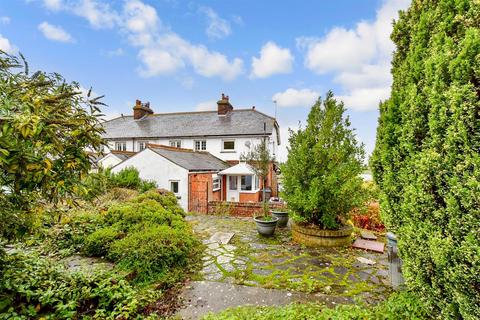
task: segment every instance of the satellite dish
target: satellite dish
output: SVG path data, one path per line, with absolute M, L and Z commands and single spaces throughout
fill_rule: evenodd
M 245 144 L 245 145 L 248 149 L 249 147 L 250 149 L 251 143 L 250 141 L 246 141 Z

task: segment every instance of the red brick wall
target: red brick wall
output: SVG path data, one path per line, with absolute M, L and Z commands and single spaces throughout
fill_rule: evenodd
M 208 214 L 213 214 L 224 213 L 235 216 L 253 217 L 255 213 L 262 213 L 262 202 L 237 202 L 215 201 L 208 201 Z M 270 209 L 280 209 L 285 207 L 284 205 L 276 204 L 269 204 Z
M 261 192 L 251 193 L 244 193 L 240 192 L 239 197 L 239 202 L 258 202 L 261 200 L 260 196 Z

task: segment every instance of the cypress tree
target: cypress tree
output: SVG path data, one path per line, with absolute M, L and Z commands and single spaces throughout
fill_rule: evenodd
M 376 146 L 371 162 L 375 180 L 382 190 L 381 207 L 383 218 L 388 228 L 398 233 L 400 254 L 404 262 L 403 271 L 408 286 L 419 294 L 431 309 L 442 318 L 480 319 L 480 0 L 414 0 L 408 10 L 400 13 L 399 20 L 395 23 L 392 38 L 397 47 L 392 64 L 393 83 L 391 97 L 380 105 L 380 114 Z

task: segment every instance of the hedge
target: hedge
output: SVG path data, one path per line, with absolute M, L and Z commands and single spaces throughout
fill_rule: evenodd
M 380 105 L 380 115 L 376 146 L 371 162 L 375 179 L 381 190 L 381 209 L 387 228 L 396 232 L 400 238 L 399 247 L 404 264 L 403 269 L 408 287 L 420 295 L 434 314 L 443 319 L 480 319 L 480 313 L 480 0 L 414 0 L 409 9 L 401 13 L 399 20 L 395 23 L 392 38 L 397 47 L 392 64 L 393 83 L 391 97 Z

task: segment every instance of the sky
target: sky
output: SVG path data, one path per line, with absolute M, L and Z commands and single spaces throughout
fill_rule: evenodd
M 253 106 L 258 110 L 277 117 L 281 130 L 282 145 L 278 156 L 280 161 L 287 160 L 288 128 L 296 129 L 300 123 L 304 123 L 311 107 L 317 98 L 331 89 L 337 98 L 343 101 L 358 138 L 364 144 L 368 155 L 372 152 L 375 142 L 379 102 L 389 97 L 391 84 L 390 65 L 392 53 L 395 48 L 389 37 L 392 29 L 392 21 L 398 17 L 398 11 L 408 8 L 410 0 L 292 0 L 192 1 L 170 0 L 2 0 L 0 4 L 0 49 L 13 54 L 19 51 L 26 57 L 31 69 L 61 73 L 68 81 L 76 81 L 85 89 L 92 87 L 95 94 L 105 96 L 103 100 L 108 106 L 103 110 L 107 118 L 130 114 L 136 98 L 149 103 L 156 113 L 216 109 L 216 102 L 224 92 L 235 108 L 249 108 Z

